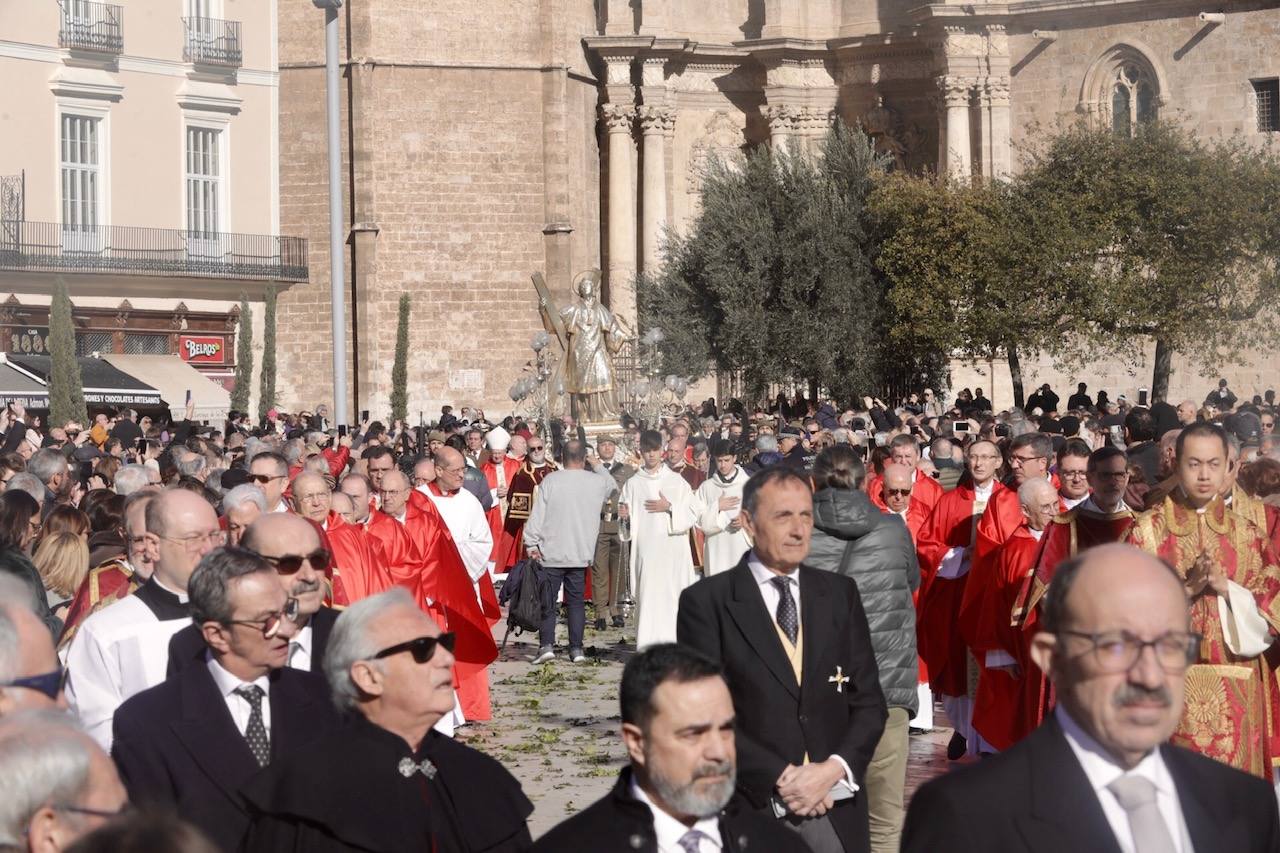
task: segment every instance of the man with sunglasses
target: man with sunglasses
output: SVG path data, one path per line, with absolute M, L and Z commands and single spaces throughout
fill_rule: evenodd
M 249 465 L 250 480 L 263 492 L 269 512 L 287 512 L 291 509 L 282 497 L 288 484 L 289 464 L 285 457 L 273 452 L 264 452 L 255 455 Z
M 63 690 L 63 671 L 54 649 L 48 628 L 34 611 L 31 590 L 23 581 L 14 576 L 0 575 L 0 717 L 26 710 L 66 706 Z
M 335 702 L 347 713 L 343 726 L 308 748 L 275 763 L 243 790 L 256 816 L 244 848 L 252 853 L 286 850 L 331 851 L 521 851 L 531 844 L 526 819 L 533 810 L 515 778 L 495 760 L 432 729 L 454 707 L 452 635 L 444 632 L 420 610 L 409 592 L 397 588 L 355 603 L 339 617 L 324 664 Z
M 526 459 L 512 478 L 507 497 L 507 507 L 503 528 L 501 543 L 495 551 L 495 571 L 503 575 L 517 562 L 528 556 L 523 544 L 523 529 L 532 510 L 535 493 L 543 479 L 559 467 L 547 457 L 547 446 L 543 437 L 535 435 L 528 439 Z
M 146 505 L 146 553 L 153 565 L 153 575 L 136 591 L 86 618 L 67 650 L 66 662 L 69 673 L 66 698 L 88 732 L 105 748 L 111 747 L 111 719 L 119 704 L 131 696 L 163 681 L 169 668 L 168 647 L 171 637 L 190 623 L 187 587 L 192 572 L 203 556 L 227 541 L 213 508 L 201 495 L 185 490 L 162 491 Z
M 1042 630 L 1035 638 L 1031 656 L 1053 681 L 1058 708 L 1033 734 L 998 757 L 951 773 L 922 787 L 914 796 L 905 826 L 903 853 L 1070 850 L 1262 853 L 1280 848 L 1280 824 L 1270 780 L 1255 779 L 1168 742 L 1185 710 L 1202 714 L 1204 695 L 1192 671 L 1201 649 L 1201 637 L 1193 631 L 1181 578 L 1162 562 L 1126 545 L 1106 545 L 1085 552 L 1061 565 L 1044 603 Z
M 173 809 L 227 852 L 237 850 L 249 824 L 249 815 L 239 795 L 240 788 L 271 761 L 318 738 L 338 722 L 322 677 L 287 667 L 291 639 L 296 636 L 299 602 L 285 592 L 271 563 L 252 551 L 228 546 L 206 554 L 190 579 L 191 617 L 206 644 L 194 661 L 168 680 L 127 700 L 115 714 L 113 754 L 132 801 L 139 806 Z

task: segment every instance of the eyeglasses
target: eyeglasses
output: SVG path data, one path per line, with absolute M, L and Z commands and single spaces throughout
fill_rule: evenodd
M 1024 464 L 1032 461 L 1047 458 L 1041 455 L 1025 456 L 1020 456 L 1015 454 L 1011 456 L 1011 462 L 1014 464 Z
M 1080 479 L 1084 479 L 1088 476 L 1086 471 L 1064 471 L 1060 470 L 1058 473 L 1060 478 L 1077 480 Z
M 205 543 L 209 543 L 212 547 L 220 547 L 226 544 L 227 538 L 227 532 L 220 529 L 202 534 L 197 533 L 186 537 L 172 537 L 156 534 L 158 538 L 169 541 L 182 543 L 188 552 L 198 551 Z
M 131 814 L 133 810 L 131 804 L 126 803 L 116 810 L 105 810 L 93 809 L 81 806 L 63 805 L 59 805 L 52 807 L 58 811 L 67 812 L 101 818 L 105 820 L 109 820 Z
M 544 449 L 544 445 L 529 445 L 527 449 L 530 451 L 538 451 Z
M 911 488 L 899 489 L 893 489 L 885 488 L 884 493 L 886 497 L 905 497 L 910 496 L 912 490 Z
M 442 646 L 452 654 L 455 646 L 455 632 L 446 632 L 434 637 L 421 637 L 392 646 L 382 650 L 373 655 L 373 659 L 381 659 L 404 652 L 410 652 L 416 664 L 423 664 L 432 659 L 437 645 Z
M 305 555 L 298 555 L 292 554 L 276 556 L 259 555 L 265 560 L 271 563 L 279 575 L 292 575 L 298 572 L 305 561 L 314 569 L 322 570 L 327 567 L 331 558 L 330 552 L 321 548 Z
M 276 475 L 252 474 L 248 477 L 253 482 L 264 485 L 274 480 L 285 479 L 288 475 Z
M 445 468 L 440 466 L 437 470 L 442 473 L 457 474 L 463 474 L 466 470 L 465 464 L 461 466 Z
M 1184 672 L 1189 665 L 1198 659 L 1202 635 L 1191 632 L 1168 632 L 1152 640 L 1145 641 L 1126 631 L 1094 633 L 1064 630 L 1058 634 L 1078 637 L 1089 640 L 1092 645 L 1091 651 L 1099 668 L 1108 673 L 1127 672 L 1138 662 L 1145 648 L 1150 647 L 1154 650 L 1157 662 L 1166 673 L 1177 674 Z
M 46 673 L 15 679 L 0 685 L 0 688 L 15 687 L 33 690 L 44 694 L 51 700 L 56 702 L 64 688 L 66 679 L 66 671 L 60 666 L 56 669 Z
M 299 601 L 295 598 L 289 598 L 282 609 L 267 615 L 265 619 L 259 620 L 230 620 L 225 624 L 232 625 L 243 625 L 258 628 L 265 639 L 272 639 L 277 635 L 284 620 L 296 623 L 299 615 Z
M 405 488 L 403 489 L 382 489 L 377 492 L 382 496 L 395 496 L 409 491 L 409 489 Z

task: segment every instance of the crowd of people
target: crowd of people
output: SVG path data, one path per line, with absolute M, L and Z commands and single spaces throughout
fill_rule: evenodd
M 63 850 L 673 851 L 770 850 L 1280 850 L 1273 775 L 1280 762 L 1280 687 L 1271 650 L 1280 625 L 1280 460 L 1273 392 L 1242 402 L 1223 380 L 1200 404 L 1093 397 L 1082 382 L 1066 404 L 1045 384 L 1021 407 L 995 412 L 988 398 L 963 388 L 948 407 L 930 388 L 890 406 L 870 396 L 850 406 L 781 396 L 760 407 L 711 400 L 643 424 L 626 415 L 604 432 L 565 416 L 548 425 L 446 406 L 435 424 L 331 426 L 325 407 L 250 423 L 240 412 L 214 428 L 186 417 L 161 424 L 128 409 L 50 428 L 11 404 L 0 416 L 0 780 L 0 849 Z M 505 577 L 540 583 L 541 622 L 533 666 L 555 665 L 560 617 L 568 621 L 563 661 L 586 661 L 588 633 L 635 628 L 635 647 L 618 688 L 627 762 L 612 792 L 534 842 L 526 824 L 533 807 L 507 769 L 454 737 L 459 727 L 492 718 L 488 680 Z M 947 753 L 959 769 L 923 787 L 905 813 L 909 737 L 932 728 L 937 703 L 954 731 Z

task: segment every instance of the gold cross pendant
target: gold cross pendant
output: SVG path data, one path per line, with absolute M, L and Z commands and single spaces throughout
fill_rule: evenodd
M 842 668 L 837 665 L 835 675 L 828 677 L 828 683 L 835 683 L 837 692 L 843 693 L 843 685 L 851 680 L 842 673 Z

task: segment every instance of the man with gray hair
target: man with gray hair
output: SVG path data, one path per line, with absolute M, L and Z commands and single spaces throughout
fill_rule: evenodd
M 71 482 L 67 459 L 61 452 L 52 448 L 43 448 L 35 453 L 27 463 L 26 472 L 37 478 L 46 488 L 46 499 L 41 501 L 42 508 L 56 500 L 60 500 L 70 493 Z
M 110 757 L 64 714 L 52 711 L 25 711 L 0 719 L 0 777 L 3 781 L 4 796 L 0 798 L 0 850 L 47 851 L 64 850 L 75 841 L 123 810 L 128 799 Z
M 145 466 L 137 464 L 130 464 L 122 467 L 116 472 L 113 482 L 114 491 L 119 495 L 127 496 L 149 485 L 150 475 Z
M 4 492 L 18 490 L 27 492 L 40 506 L 43 511 L 48 490 L 40 479 L 29 471 L 24 471 L 13 475 L 5 487 Z
M 286 667 L 290 641 L 297 631 L 298 600 L 289 596 L 271 563 L 252 551 L 228 546 L 207 553 L 192 574 L 188 586 L 192 620 L 205 641 L 194 659 L 163 683 L 135 695 L 122 704 L 114 716 L 113 755 L 132 800 L 139 805 L 172 809 L 208 835 L 223 850 L 238 850 L 251 819 L 236 792 L 271 761 L 310 742 L 332 728 L 337 719 L 321 677 Z
M 514 777 L 495 760 L 432 729 L 435 724 L 454 709 L 452 634 L 444 634 L 407 591 L 398 587 L 356 602 L 338 617 L 323 664 L 336 706 L 347 713 L 343 726 L 309 747 L 282 758 L 242 790 L 256 817 L 243 849 L 252 851 L 366 849 L 375 850 L 446 850 L 525 851 L 531 841 L 526 821 L 533 808 Z
M 62 691 L 62 673 L 48 628 L 35 611 L 30 587 L 16 576 L 0 575 L 0 718 L 21 710 L 57 706 L 65 708 L 66 704 Z
M 232 545 L 238 545 L 247 528 L 261 515 L 266 513 L 267 509 L 265 494 L 253 484 L 245 483 L 230 489 L 222 498 L 222 513 L 227 523 L 228 542 Z

